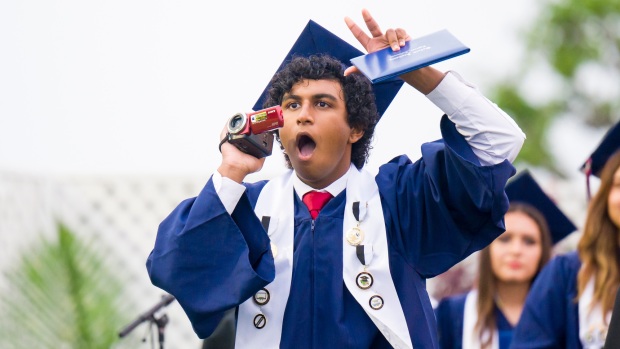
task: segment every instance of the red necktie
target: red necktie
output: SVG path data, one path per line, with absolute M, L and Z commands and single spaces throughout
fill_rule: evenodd
M 319 212 L 323 207 L 333 196 L 328 192 L 310 191 L 304 195 L 302 201 L 306 204 L 313 219 L 314 219 L 318 216 Z

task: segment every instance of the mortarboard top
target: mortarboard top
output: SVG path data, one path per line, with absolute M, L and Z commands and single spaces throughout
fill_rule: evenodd
M 328 54 L 335 58 L 339 59 L 345 67 L 351 66 L 350 59 L 365 54 L 349 44 L 310 19 L 309 21 L 278 69 L 276 73 L 283 69 L 285 65 L 291 61 L 293 57 L 300 56 L 307 57 L 318 54 Z M 375 96 L 377 108 L 380 117 L 382 116 L 405 81 L 397 77 L 372 85 Z M 252 109 L 258 110 L 263 108 L 263 104 L 266 98 L 270 85 L 269 83 Z
M 599 176 L 602 169 L 609 158 L 615 151 L 620 150 L 620 122 L 619 122 L 607 131 L 601 142 L 591 155 L 587 161 L 582 165 L 581 170 L 588 174 L 588 167 L 591 174 L 597 177 Z
M 589 199 L 591 196 L 589 179 L 591 174 L 592 175 L 599 177 L 604 166 L 609 158 L 618 150 L 620 150 L 620 122 L 619 122 L 610 129 L 609 129 L 598 146 L 582 166 L 581 169 L 586 175 L 587 192 Z
M 554 245 L 577 229 L 570 219 L 565 215 L 551 199 L 541 188 L 528 171 L 526 170 L 514 177 L 507 185 L 505 190 L 510 202 L 522 202 L 530 205 L 536 208 L 545 218 L 551 234 Z

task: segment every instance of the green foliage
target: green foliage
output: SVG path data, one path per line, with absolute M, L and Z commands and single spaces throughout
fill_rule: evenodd
M 560 97 L 576 100 L 582 113 L 581 117 L 589 124 L 595 126 L 607 126 L 618 120 L 620 105 L 618 101 L 618 94 L 605 100 L 599 100 L 589 95 L 587 91 L 583 90 L 579 76 L 580 69 L 586 65 L 595 66 L 608 76 L 618 78 L 620 74 L 620 0 L 590 0 L 586 1 L 568 0 L 549 4 L 542 13 L 528 37 L 528 41 L 530 49 L 541 54 L 549 61 L 556 72 L 564 78 L 569 87 L 566 94 Z
M 495 88 L 494 100 L 512 116 L 516 119 L 527 135 L 526 143 L 517 160 L 531 164 L 543 166 L 557 173 L 556 167 L 545 143 L 548 133 L 548 129 L 555 120 L 561 117 L 568 116 L 580 119 L 586 125 L 606 128 L 620 119 L 620 93 L 617 88 L 620 75 L 620 0 L 549 0 L 541 5 L 541 12 L 525 34 L 523 39 L 527 54 L 521 66 L 515 69 L 521 76 L 498 82 Z M 535 65 L 545 66 L 551 69 L 551 76 L 536 76 L 535 79 L 551 78 L 560 81 L 562 86 L 544 101 L 531 102 L 523 93 L 523 75 L 534 70 Z
M 615 65 L 615 69 L 619 69 L 618 62 L 619 39 L 620 5 L 620 0 L 564 0 L 548 3 L 528 35 L 528 41 L 531 49 L 537 50 L 546 56 L 559 73 L 568 78 L 573 77 L 578 67 L 583 63 L 589 61 L 596 61 L 605 64 Z
M 122 287 L 116 276 L 108 270 L 94 243 L 82 243 L 64 224 L 58 224 L 58 241 L 39 240 L 30 250 L 23 254 L 16 266 L 5 273 L 6 289 L 0 295 L 0 310 L 2 314 L 0 322 L 0 347 L 5 349 L 16 348 L 42 348 L 109 349 L 119 340 L 118 331 L 130 318 L 122 313 L 127 307 L 122 304 Z

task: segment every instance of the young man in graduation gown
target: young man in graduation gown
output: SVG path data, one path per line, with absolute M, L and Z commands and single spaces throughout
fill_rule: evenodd
M 208 337 L 227 310 L 237 307 L 236 348 L 437 348 L 435 320 L 424 279 L 435 276 L 487 244 L 504 231 L 503 216 L 509 206 L 503 187 L 515 171 L 512 164 L 525 138 L 511 118 L 454 73 L 442 73 L 429 66 L 400 76 L 404 81 L 426 95 L 446 114 L 440 121 L 443 139 L 422 145 L 422 158 L 414 163 L 403 155 L 382 166 L 375 177 L 364 169 L 375 124 L 403 82 L 396 78 L 396 87 L 373 85 L 350 67 L 345 74 L 344 65 L 360 52 L 311 21 L 271 82 L 263 107 L 281 105 L 285 122 L 278 137 L 291 170 L 271 180 L 254 183 L 242 182 L 247 174 L 260 170 L 264 160 L 245 154 L 229 143 L 221 144 L 222 163 L 198 196 L 182 202 L 160 225 L 154 249 L 148 259 L 147 268 L 153 284 L 173 294 L 187 314 L 199 338 Z M 390 46 L 397 52 L 410 38 L 403 29 L 382 31 L 366 9 L 362 14 L 373 37 L 369 36 L 350 19 L 345 19 L 353 34 L 369 53 Z M 318 213 L 306 194 L 315 190 L 333 196 Z M 341 61 L 312 54 L 328 53 Z M 393 130 L 405 140 L 407 130 Z

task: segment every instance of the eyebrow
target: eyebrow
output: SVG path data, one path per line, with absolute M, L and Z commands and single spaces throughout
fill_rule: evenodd
M 328 99 L 333 101 L 337 101 L 340 99 L 331 94 L 325 93 L 319 93 L 321 94 L 316 94 L 311 96 L 312 100 Z M 296 100 L 300 100 L 302 99 L 299 95 L 291 94 L 284 94 L 283 99 L 283 100 L 292 99 Z

